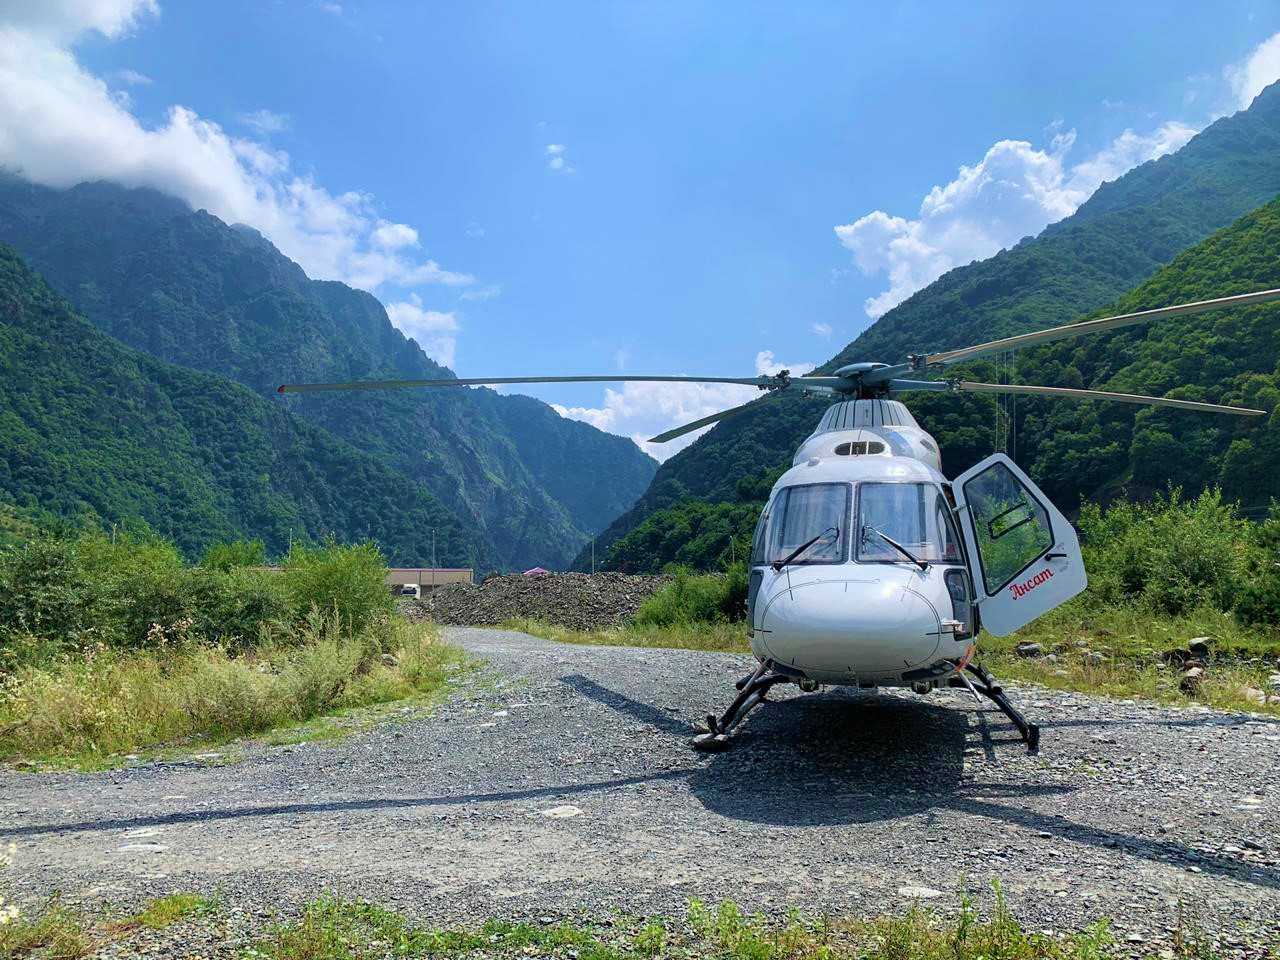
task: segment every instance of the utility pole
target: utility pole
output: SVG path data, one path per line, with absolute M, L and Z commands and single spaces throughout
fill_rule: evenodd
M 594 576 L 596 570 L 595 551 L 595 539 L 593 536 L 591 543 L 591 572 Z

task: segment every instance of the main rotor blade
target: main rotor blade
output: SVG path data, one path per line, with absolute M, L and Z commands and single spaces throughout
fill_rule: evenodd
M 1043 330 L 925 356 L 922 363 L 929 366 L 947 365 L 991 354 L 1018 350 L 1026 347 L 1172 317 L 1192 315 L 1218 309 L 1262 303 L 1280 299 L 1280 288 L 1177 305 L 1059 326 Z
M 762 399 L 768 399 L 779 395 L 787 388 L 781 388 L 768 394 L 763 398 L 757 398 L 747 403 L 721 411 L 700 419 L 669 430 L 650 439 L 650 443 L 664 443 L 708 425 L 713 424 L 741 413 L 754 406 Z
M 344 382 L 285 384 L 278 387 L 278 393 L 288 393 L 430 387 L 448 387 L 502 384 L 597 382 L 675 382 L 739 384 L 765 387 L 779 385 L 773 377 L 762 376 L 743 378 L 682 376 L 643 376 L 609 375 L 603 376 L 461 378 L 420 380 L 353 381 Z
M 1057 396 L 1075 399 L 1098 399 L 1137 404 L 1163 406 L 1196 411 L 1250 416 L 1265 415 L 1265 410 L 1237 407 L 1162 397 L 1154 397 L 1083 389 L 1019 384 L 995 384 L 961 381 L 953 381 L 951 385 L 953 389 L 964 392 L 996 393 Z

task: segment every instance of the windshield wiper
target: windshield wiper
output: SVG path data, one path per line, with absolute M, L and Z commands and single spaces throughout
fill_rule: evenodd
M 793 552 L 783 559 L 775 562 L 772 565 L 776 572 L 780 572 L 785 567 L 793 562 L 806 551 L 825 537 L 830 530 L 834 533 L 832 540 L 839 540 L 839 527 L 828 527 L 807 542 L 796 548 Z
M 878 536 L 922 570 L 927 570 L 929 567 L 929 563 L 918 558 L 904 546 L 872 526 L 868 525 L 864 525 L 864 531 L 870 531 Z

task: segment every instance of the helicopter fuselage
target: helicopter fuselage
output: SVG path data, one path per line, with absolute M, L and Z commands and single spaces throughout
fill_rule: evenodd
M 936 441 L 919 426 L 903 404 L 889 399 L 856 399 L 833 404 L 774 487 L 756 529 L 751 556 L 748 609 L 752 649 L 758 660 L 801 682 L 862 686 L 938 686 L 962 669 L 974 652 L 981 598 L 1035 617 L 1043 599 L 1053 606 L 1084 587 L 1075 535 L 1063 521 L 1050 533 L 1051 504 L 1043 509 L 1043 532 L 1038 534 L 1039 491 L 1008 494 L 992 513 L 997 537 L 1013 533 L 982 566 L 970 555 L 980 550 L 969 517 L 958 512 L 951 484 L 942 472 Z M 1033 580 L 1041 593 L 1017 609 L 1016 602 Z M 1016 469 L 1002 457 L 996 466 L 1011 477 Z

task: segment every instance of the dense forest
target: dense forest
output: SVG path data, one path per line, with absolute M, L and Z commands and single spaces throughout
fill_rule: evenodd
M 1121 297 L 1189 247 L 1280 195 L 1280 83 L 1263 90 L 1248 110 L 1218 120 L 1175 153 L 1139 167 L 1099 189 L 1075 214 L 992 258 L 954 269 L 886 314 L 818 371 L 827 372 L 856 359 L 896 362 L 912 352 L 946 349 L 1081 318 Z M 655 513 L 694 498 L 708 502 L 735 501 L 737 480 L 785 464 L 816 422 L 825 403 L 811 398 L 771 402 L 767 411 L 752 411 L 724 422 L 662 465 L 641 499 L 597 539 L 597 553 L 629 534 Z M 1107 445 L 1089 440 L 1077 454 L 1071 444 L 1057 443 L 1057 451 L 1074 462 L 1036 465 L 1042 446 L 1027 418 L 1059 403 L 1058 424 L 1080 410 L 1059 400 L 999 405 L 989 396 L 910 397 L 913 413 L 941 443 L 945 470 L 953 476 L 1004 443 L 1011 415 L 1016 418 L 1017 458 L 1044 480 L 1051 471 L 1065 471 L 1066 487 L 1055 492 L 1073 502 L 1081 495 L 1107 497 L 1126 481 L 1136 496 L 1150 491 L 1153 478 L 1140 470 L 1131 478 L 1110 459 L 1100 464 L 1097 453 Z M 1157 417 L 1174 444 L 1194 433 L 1199 437 L 1194 448 L 1214 461 L 1202 466 L 1189 460 L 1175 479 L 1196 488 L 1219 478 L 1215 459 L 1226 457 L 1227 426 L 1205 426 L 1201 417 L 1174 422 L 1175 413 Z M 1106 384 L 1112 368 L 1090 367 L 1075 384 L 1069 371 L 1051 366 L 1035 373 L 1038 382 L 1062 386 Z M 1242 292 L 1266 281 L 1256 269 L 1249 276 L 1224 274 L 1213 295 Z M 1269 495 L 1265 489 L 1243 490 L 1241 472 L 1233 467 L 1232 494 L 1254 504 Z M 970 379 L 993 379 L 1013 373 L 990 364 L 966 372 Z M 1175 382 L 1155 376 L 1139 380 L 1153 390 L 1169 390 Z M 1167 287 L 1147 306 L 1180 299 Z M 1116 456 L 1129 457 L 1128 440 L 1116 438 Z M 1232 376 L 1223 359 L 1212 368 Z M 580 552 L 573 567 L 582 570 L 586 557 Z M 1133 410 L 1103 418 L 1132 416 Z M 1191 284 L 1188 299 L 1200 295 Z
M 430 493 L 382 463 L 228 379 L 167 364 L 122 345 L 84 320 L 8 247 L 0 243 L 0 450 L 0 543 L 24 537 L 55 519 L 94 526 L 141 520 L 195 557 L 211 543 L 242 537 L 261 537 L 273 557 L 285 553 L 291 541 L 375 540 L 393 563 L 429 563 L 433 531 L 441 563 L 487 567 L 495 562 L 479 530 L 458 519 Z
M 161 360 L 229 377 L 278 402 L 274 390 L 281 382 L 389 378 L 447 378 L 453 376 L 397 330 L 376 298 L 340 283 L 313 281 L 254 230 L 224 222 L 155 191 L 92 182 L 61 192 L 0 175 L 0 235 L 85 316 L 114 337 Z M 483 390 L 447 389 L 285 397 L 288 409 L 365 451 L 415 485 L 423 487 L 479 532 L 479 550 L 503 567 L 564 566 L 591 536 L 632 505 L 651 479 L 657 464 L 630 441 L 560 417 L 541 401 Z

